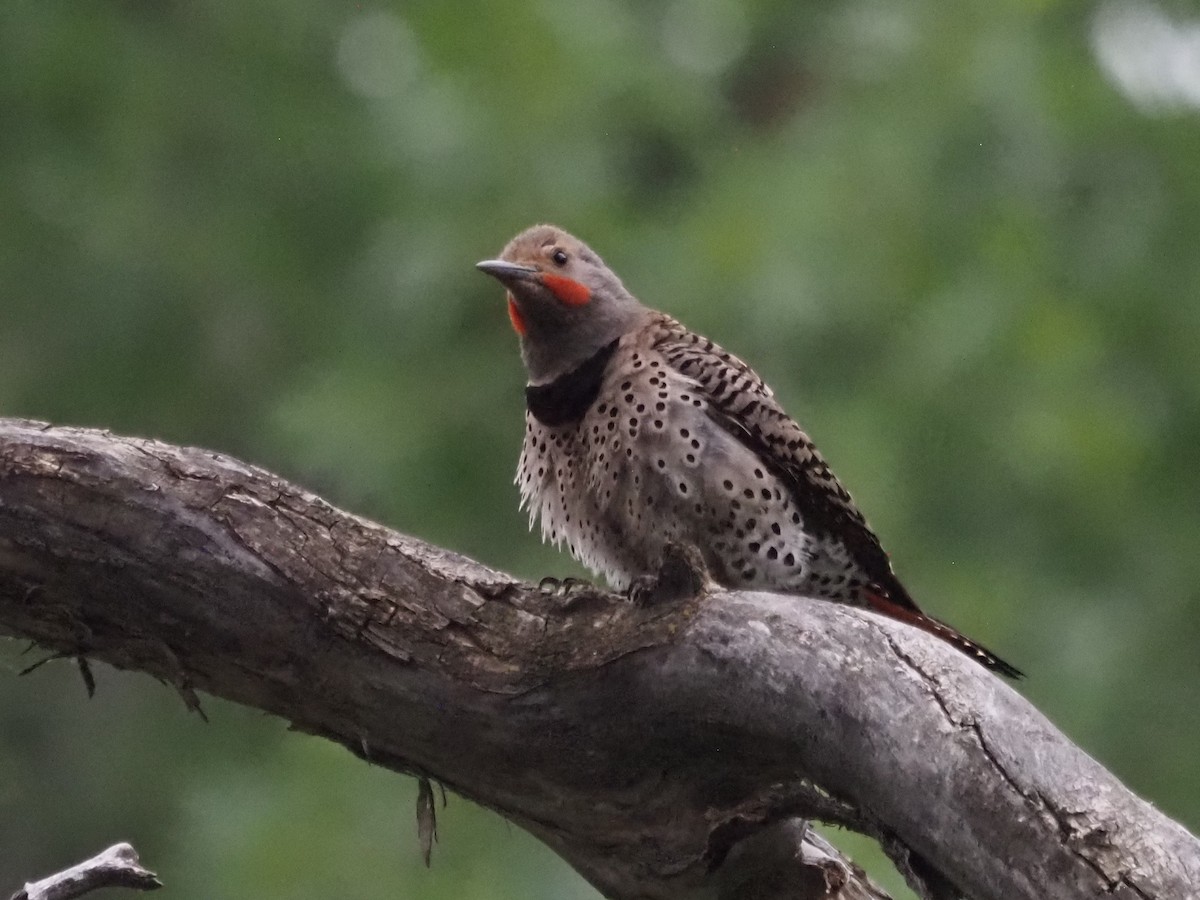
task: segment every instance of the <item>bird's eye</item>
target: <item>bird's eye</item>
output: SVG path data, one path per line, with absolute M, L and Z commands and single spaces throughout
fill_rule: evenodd
M 552 252 L 551 257 L 552 261 L 558 266 L 565 266 L 568 261 L 568 254 L 562 248 L 557 248 Z

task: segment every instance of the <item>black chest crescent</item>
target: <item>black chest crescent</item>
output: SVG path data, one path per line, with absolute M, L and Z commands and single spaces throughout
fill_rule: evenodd
M 548 427 L 557 427 L 577 423 L 597 399 L 609 362 L 618 347 L 618 337 L 574 369 L 545 384 L 527 386 L 525 390 L 527 409 L 540 423 Z

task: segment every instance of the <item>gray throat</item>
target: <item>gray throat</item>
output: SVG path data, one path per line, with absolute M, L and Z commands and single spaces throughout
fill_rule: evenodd
M 544 385 L 576 369 L 601 350 L 642 325 L 650 311 L 630 298 L 633 302 L 629 307 L 612 311 L 602 320 L 587 323 L 585 334 L 569 334 L 547 335 L 532 330 L 521 338 L 521 354 L 530 385 Z M 574 352 L 565 352 L 564 345 L 580 348 Z

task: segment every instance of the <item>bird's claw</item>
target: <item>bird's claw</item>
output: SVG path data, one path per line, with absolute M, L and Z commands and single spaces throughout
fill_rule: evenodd
M 676 601 L 696 596 L 712 583 L 701 552 L 694 546 L 670 542 L 665 546 L 659 570 L 656 574 L 639 576 L 633 580 L 626 592 L 631 603 L 644 606 Z
M 658 600 L 657 593 L 660 579 L 658 575 L 643 575 L 633 579 L 628 588 L 626 594 L 629 601 L 635 605 L 642 606 L 652 605 Z
M 567 597 L 574 593 L 582 591 L 595 591 L 594 587 L 590 582 L 572 577 L 561 579 L 551 576 L 545 576 L 538 583 L 538 591 L 561 597 Z

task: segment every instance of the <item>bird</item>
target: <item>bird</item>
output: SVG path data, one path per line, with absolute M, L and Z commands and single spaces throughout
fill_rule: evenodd
M 557 226 L 540 224 L 519 233 L 496 258 L 477 262 L 477 268 L 501 283 L 527 375 L 525 432 L 515 480 L 532 529 L 539 521 L 543 540 L 561 547 L 619 591 L 657 572 L 668 544 L 694 547 L 715 582 L 732 589 L 757 589 L 815 597 L 872 610 L 934 634 L 993 672 L 1019 679 L 1023 673 L 986 648 L 921 610 L 897 577 L 878 537 L 805 431 L 785 411 L 766 382 L 741 359 L 666 314 L 642 304 L 588 245 Z

